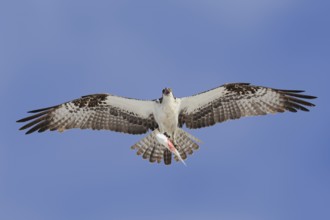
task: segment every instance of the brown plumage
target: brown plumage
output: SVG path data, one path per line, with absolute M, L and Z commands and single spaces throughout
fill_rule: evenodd
M 165 164 L 171 164 L 173 154 L 157 141 L 154 132 L 160 132 L 167 135 L 177 149 L 183 160 L 199 148 L 198 144 L 199 140 L 181 129 L 185 124 L 187 128 L 193 129 L 206 127 L 232 119 L 237 119 L 247 116 L 265 115 L 271 113 L 286 112 L 309 111 L 308 107 L 316 106 L 308 101 L 317 97 L 303 94 L 303 90 L 286 90 L 276 89 L 260 86 L 254 86 L 247 83 L 230 83 L 190 97 L 175 98 L 171 89 L 165 88 L 161 98 L 156 100 L 139 100 L 106 94 L 100 94 L 88 95 L 56 106 L 30 111 L 33 115 L 24 118 L 17 121 L 26 123 L 19 130 L 29 129 L 26 134 L 37 132 L 52 131 L 56 130 L 61 131 L 73 128 L 100 130 L 102 129 L 131 134 L 141 134 L 152 131 L 149 135 L 131 147 L 137 150 L 137 154 L 152 162 L 159 162 L 163 160 Z M 175 155 L 174 160 L 180 160 Z

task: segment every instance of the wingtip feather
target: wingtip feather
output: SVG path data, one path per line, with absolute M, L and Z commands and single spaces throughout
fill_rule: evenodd
M 28 113 L 35 113 L 42 112 L 55 108 L 59 106 L 57 105 L 55 106 L 53 106 L 39 109 L 28 111 Z

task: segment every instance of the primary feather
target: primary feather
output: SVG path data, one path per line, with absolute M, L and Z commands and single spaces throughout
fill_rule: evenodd
M 236 119 L 247 116 L 253 116 L 288 111 L 292 112 L 303 111 L 309 111 L 308 108 L 315 105 L 307 101 L 316 97 L 303 94 L 302 90 L 286 90 L 276 89 L 260 86 L 254 86 L 247 83 L 231 83 L 190 97 L 174 98 L 172 90 L 167 88 L 163 89 L 161 98 L 154 100 L 140 100 L 121 97 L 108 94 L 99 94 L 89 95 L 55 106 L 29 111 L 34 114 L 19 120 L 16 122 L 27 122 L 19 130 L 28 129 L 27 134 L 52 130 L 62 131 L 73 128 L 100 130 L 108 130 L 132 134 L 142 134 L 151 130 L 152 132 L 132 147 L 137 150 L 137 154 L 152 162 L 160 162 L 164 160 L 165 164 L 171 164 L 172 153 L 158 142 L 156 138 L 156 132 L 164 134 L 172 141 L 178 153 L 174 158 L 178 161 L 180 157 L 184 160 L 190 154 L 199 147 L 197 143 L 199 140 L 181 129 L 183 125 L 191 129 L 206 127 L 232 119 Z

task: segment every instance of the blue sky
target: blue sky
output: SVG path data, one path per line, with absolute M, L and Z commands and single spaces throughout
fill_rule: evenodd
M 309 0 L 235 0 L 217 1 L 213 0 L 137 1 L 36 0 L 26 1 L 13 0 L 0 2 L 0 96 L 1 100 L 0 153 L 0 219 L 24 220 L 155 219 L 204 219 L 255 220 L 330 219 L 330 166 L 329 107 L 328 93 L 330 62 L 330 28 L 329 1 Z M 309 95 L 319 96 L 314 102 L 317 106 L 308 112 L 278 114 L 265 117 L 254 117 L 228 122 L 204 129 L 189 131 L 203 141 L 201 148 L 186 161 L 188 168 L 177 162 L 170 167 L 150 163 L 135 155 L 129 147 L 143 137 L 104 131 L 70 130 L 63 133 L 51 132 L 26 136 L 17 129 L 21 126 L 14 121 L 26 116 L 28 110 L 55 105 L 84 95 L 96 93 L 107 93 L 143 99 L 159 98 L 164 87 L 171 87 L 177 97 L 190 95 L 230 82 L 249 82 L 254 84 L 286 89 L 305 89 Z

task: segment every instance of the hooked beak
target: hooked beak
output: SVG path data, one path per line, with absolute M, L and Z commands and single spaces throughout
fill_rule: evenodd
M 170 88 L 167 88 L 163 89 L 163 94 L 165 95 L 169 95 L 170 94 L 172 90 Z

